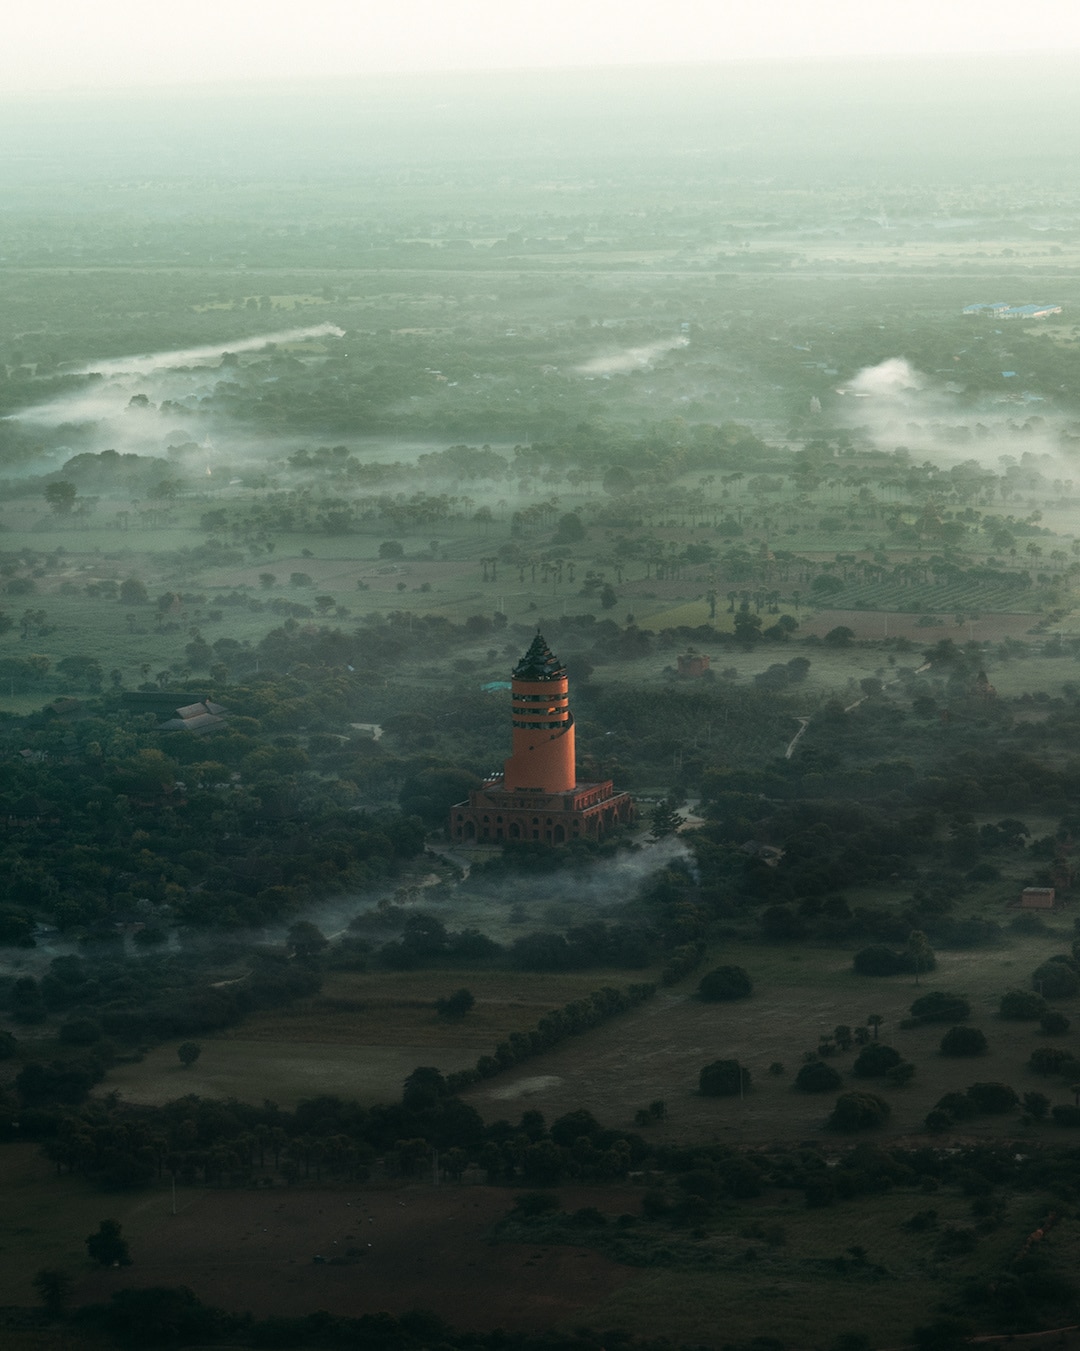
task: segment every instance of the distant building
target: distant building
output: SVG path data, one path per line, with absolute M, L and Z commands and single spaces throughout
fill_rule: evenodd
M 157 730 L 182 730 L 192 733 L 201 734 L 221 728 L 226 724 L 227 712 L 225 708 L 208 699 L 180 707 L 175 710 L 176 716 L 158 725 Z
M 1042 319 L 1062 312 L 1062 305 L 1055 303 L 1032 303 L 1016 306 L 1003 302 L 992 302 L 990 303 L 976 303 L 964 307 L 962 313 L 966 315 L 981 315 L 989 317 L 1016 319 Z
M 678 675 L 685 678 L 701 678 L 710 668 L 710 657 L 706 654 L 700 654 L 689 652 L 677 656 Z
M 531 645 L 511 674 L 512 752 L 501 775 L 494 776 L 451 809 L 448 825 L 451 840 L 464 844 L 531 840 L 557 846 L 575 839 L 597 840 L 637 818 L 635 806 L 628 794 L 614 790 L 612 781 L 577 782 L 574 719 L 570 709 L 566 671 L 538 631 Z
M 1027 887 L 1022 890 L 1020 903 L 1022 908 L 1047 910 L 1055 908 L 1056 890 L 1050 887 Z

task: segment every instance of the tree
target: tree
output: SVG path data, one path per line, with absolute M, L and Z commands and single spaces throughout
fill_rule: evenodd
M 908 937 L 907 955 L 914 969 L 916 986 L 918 986 L 921 972 L 933 970 L 936 962 L 932 949 L 925 933 L 918 930 L 912 930 Z
M 658 803 L 652 812 L 650 837 L 653 841 L 658 841 L 677 832 L 682 824 L 682 817 L 670 799 L 666 798 Z
M 753 988 L 751 979 L 746 971 L 739 966 L 729 965 L 719 967 L 708 973 L 701 980 L 698 987 L 698 996 L 707 1001 L 727 1001 L 747 997 L 752 994 Z
M 842 1077 L 836 1069 L 820 1060 L 813 1060 L 802 1066 L 796 1076 L 794 1084 L 797 1089 L 804 1092 L 823 1092 L 834 1091 L 842 1087 Z
M 741 1066 L 736 1059 L 722 1059 L 703 1067 L 699 1075 L 699 1092 L 705 1096 L 728 1096 L 741 1095 L 749 1090 L 751 1079 L 749 1070 Z
M 870 1014 L 866 1021 L 868 1026 L 872 1027 L 874 1040 L 877 1041 L 878 1037 L 878 1030 L 885 1020 L 881 1015 L 875 1014 Z
M 1002 995 L 999 1004 L 999 1016 L 1005 1019 L 1024 1021 L 1037 1021 L 1047 1012 L 1048 1006 L 1043 998 L 1034 992 L 1011 990 Z
M 824 637 L 823 642 L 832 647 L 842 648 L 849 646 L 855 637 L 854 631 L 847 626 L 840 625 L 830 630 Z
M 1032 985 L 1044 998 L 1063 998 L 1075 994 L 1080 988 L 1080 981 L 1072 958 L 1051 958 L 1039 966 L 1032 975 Z
M 849 1092 L 839 1096 L 827 1124 L 834 1130 L 846 1132 L 877 1127 L 884 1124 L 892 1113 L 888 1103 L 875 1094 L 863 1092 Z
M 882 944 L 874 944 L 857 952 L 853 959 L 853 967 L 858 974 L 873 976 L 892 976 L 910 969 L 907 954 L 897 952 Z
M 328 941 L 319 928 L 311 921 L 298 921 L 288 929 L 288 940 L 290 951 L 300 960 L 313 960 L 328 946 Z
M 1030 1091 L 1023 1095 L 1022 1103 L 1025 1113 L 1035 1121 L 1042 1121 L 1049 1115 L 1051 1103 L 1047 1096 L 1037 1091 Z
M 1041 1030 L 1048 1035 L 1066 1034 L 1070 1027 L 1070 1021 L 1068 1017 L 1058 1010 L 1047 1010 L 1040 1019 Z
M 882 1077 L 902 1060 L 900 1053 L 890 1046 L 875 1041 L 866 1046 L 856 1058 L 852 1066 L 852 1072 L 859 1077 Z
M 988 1048 L 985 1034 L 979 1029 L 962 1026 L 957 1026 L 948 1030 L 942 1038 L 939 1047 L 941 1055 L 956 1057 L 967 1057 L 985 1054 Z
M 75 503 L 77 495 L 77 490 L 74 484 L 66 480 L 58 480 L 48 483 L 44 490 L 44 496 L 52 511 L 58 515 L 66 515 L 70 513 Z
M 1011 1086 L 999 1082 L 973 1083 L 966 1091 L 966 1095 L 980 1113 L 997 1114 L 1011 1111 L 1017 1104 L 1019 1100 L 1018 1096 Z
M 751 611 L 748 603 L 743 601 L 735 615 L 733 622 L 733 629 L 736 639 L 749 649 L 759 639 L 762 626 L 761 616 Z
M 66 1272 L 56 1269 L 43 1269 L 34 1276 L 32 1283 L 47 1313 L 52 1317 L 60 1317 L 64 1312 L 73 1284 L 72 1277 Z
M 605 583 L 600 592 L 600 600 L 601 608 L 605 610 L 610 610 L 616 606 L 618 599 L 617 594 L 614 589 L 609 583 Z
M 121 603 L 127 606 L 142 604 L 148 602 L 148 594 L 147 589 L 143 582 L 137 578 L 132 577 L 126 579 L 120 584 L 119 593 L 119 599 Z
M 97 1232 L 86 1237 L 85 1242 L 90 1258 L 103 1266 L 124 1266 L 132 1264 L 127 1241 L 121 1237 L 121 1225 L 113 1219 L 101 1220 Z
M 441 998 L 436 1001 L 436 1009 L 439 1017 L 445 1021 L 458 1021 L 465 1017 L 475 1005 L 475 998 L 467 988 L 462 988 L 446 998 Z
M 187 1041 L 180 1044 L 177 1050 L 178 1057 L 182 1065 L 185 1069 L 191 1067 L 197 1060 L 201 1053 L 201 1045 L 191 1041 Z
M 378 550 L 378 556 L 382 559 L 399 559 L 403 557 L 405 552 L 404 547 L 400 541 L 394 540 L 387 540 L 380 543 Z

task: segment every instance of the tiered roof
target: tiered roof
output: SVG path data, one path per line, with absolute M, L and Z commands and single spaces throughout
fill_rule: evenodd
M 560 680 L 566 678 L 566 668 L 550 650 L 541 634 L 538 630 L 528 650 L 513 670 L 512 677 L 517 680 L 534 682 Z

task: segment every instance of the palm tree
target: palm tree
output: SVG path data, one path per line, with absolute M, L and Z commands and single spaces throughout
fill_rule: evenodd
M 880 1026 L 885 1020 L 880 1014 L 870 1014 L 867 1019 L 867 1025 L 873 1028 L 874 1041 L 878 1040 L 878 1030 Z

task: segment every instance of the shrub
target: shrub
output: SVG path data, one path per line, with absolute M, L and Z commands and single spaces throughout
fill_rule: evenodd
M 729 965 L 719 967 L 706 974 L 699 983 L 698 993 L 701 998 L 708 1001 L 727 1001 L 749 996 L 753 989 L 752 982 L 746 971 L 738 966 Z
M 864 1048 L 853 1063 L 852 1072 L 859 1077 L 882 1077 L 895 1066 L 901 1063 L 902 1058 L 899 1052 L 883 1043 L 871 1043 Z
M 880 943 L 863 949 L 856 953 L 853 962 L 855 971 L 861 975 L 876 976 L 890 976 L 903 973 L 911 969 L 907 954 L 899 953 Z
M 999 1015 L 1004 1019 L 1034 1021 L 1039 1020 L 1047 1010 L 1046 1001 L 1039 995 L 1033 992 L 1016 990 L 1009 990 L 1001 997 L 999 1005 Z
M 1039 966 L 1032 974 L 1032 985 L 1044 998 L 1063 998 L 1076 994 L 1080 987 L 1080 980 L 1071 959 L 1062 960 L 1053 957 Z
M 927 1131 L 934 1133 L 941 1133 L 947 1131 L 953 1124 L 953 1117 L 947 1112 L 940 1109 L 933 1109 L 926 1116 L 924 1125 Z
M 1049 1035 L 1057 1035 L 1066 1033 L 1070 1027 L 1070 1021 L 1068 1017 L 1058 1010 L 1051 1009 L 1044 1013 L 1040 1020 L 1041 1031 Z
M 975 1083 L 966 1090 L 966 1096 L 975 1104 L 976 1110 L 980 1113 L 990 1114 L 1007 1112 L 1015 1108 L 1019 1101 L 1018 1094 L 1008 1085 L 998 1082 Z
M 558 1207 L 558 1197 L 549 1192 L 534 1192 L 518 1194 L 514 1199 L 513 1214 L 525 1218 L 533 1218 L 556 1211 Z
M 987 1050 L 986 1037 L 980 1029 L 962 1026 L 957 1026 L 948 1030 L 942 1038 L 939 1049 L 942 1055 L 960 1057 L 983 1055 Z
M 445 1021 L 461 1021 L 474 1006 L 475 998 L 467 988 L 461 988 L 449 996 L 436 1000 L 436 1010 L 439 1018 Z
M 887 1071 L 885 1077 L 890 1085 L 896 1087 L 904 1087 L 915 1075 L 915 1066 L 910 1062 L 902 1061 Z
M 1058 1125 L 1068 1127 L 1080 1127 L 1080 1108 L 1073 1105 L 1054 1105 L 1051 1110 L 1052 1120 Z
M 826 1092 L 835 1091 L 842 1086 L 842 1077 L 836 1069 L 820 1060 L 814 1060 L 802 1066 L 795 1077 L 794 1086 L 802 1092 Z
M 884 1124 L 890 1116 L 890 1106 L 881 1098 L 874 1094 L 863 1092 L 851 1092 L 840 1095 L 828 1120 L 830 1128 L 845 1132 L 877 1127 Z
M 961 1023 L 970 1016 L 970 1004 L 966 998 L 943 991 L 935 991 L 916 999 L 910 1007 L 910 1013 L 919 1023 L 934 1022 Z
M 699 1091 L 703 1096 L 734 1096 L 749 1089 L 751 1079 L 750 1072 L 733 1059 L 715 1061 L 701 1069 L 699 1076 Z
M 1042 1075 L 1055 1075 L 1065 1073 L 1068 1067 L 1077 1064 L 1072 1052 L 1062 1047 L 1038 1047 L 1033 1050 L 1028 1062 L 1031 1069 L 1035 1072 Z
M 974 1101 L 964 1093 L 956 1092 L 950 1092 L 942 1097 L 935 1106 L 934 1110 L 946 1113 L 952 1121 L 969 1120 L 977 1115 L 978 1109 Z

